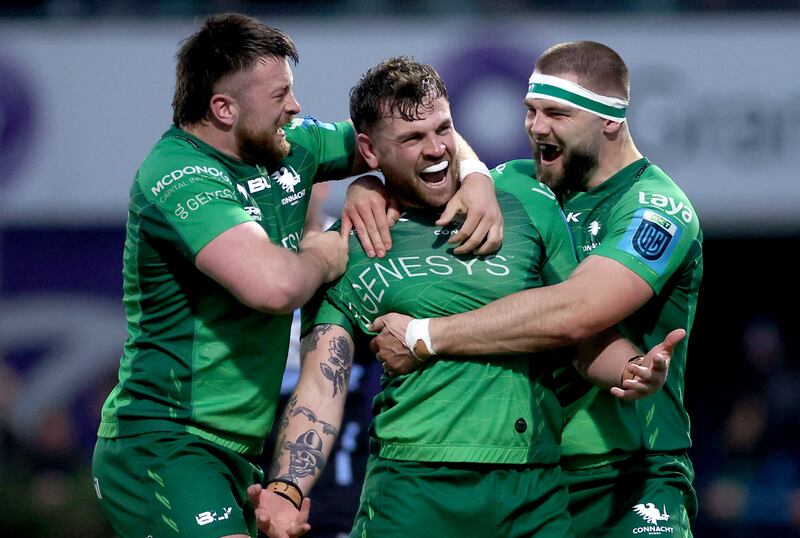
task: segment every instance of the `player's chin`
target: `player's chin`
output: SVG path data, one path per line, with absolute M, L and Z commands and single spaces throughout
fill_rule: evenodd
M 455 190 L 451 191 L 441 191 L 425 193 L 421 198 L 426 206 L 439 209 L 445 207 L 454 194 Z

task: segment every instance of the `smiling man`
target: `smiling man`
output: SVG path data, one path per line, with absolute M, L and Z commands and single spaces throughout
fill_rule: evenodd
M 132 185 L 123 261 L 124 297 L 128 331 L 117 384 L 104 404 L 93 463 L 95 489 L 101 506 L 116 532 L 122 536 L 244 537 L 256 534 L 254 512 L 246 493 L 247 485 L 263 479 L 263 472 L 246 458 L 259 453 L 275 413 L 289 342 L 292 311 L 305 302 L 319 285 L 339 276 L 347 260 L 346 240 L 336 232 L 301 240 L 309 195 L 281 204 L 280 178 L 289 173 L 310 196 L 311 183 L 321 176 L 344 177 L 361 165 L 353 159 L 353 130 L 348 122 L 325 125 L 291 122 L 301 108 L 293 93 L 292 61 L 298 61 L 297 49 L 286 34 L 241 14 L 209 16 L 200 30 L 184 41 L 178 55 L 172 125 L 140 165 Z M 307 510 L 285 524 L 296 535 L 304 530 Z
M 263 480 L 263 471 L 249 460 L 260 453 L 275 414 L 288 350 L 293 311 L 306 302 L 320 285 L 341 275 L 347 259 L 347 235 L 332 231 L 304 238 L 304 226 L 313 184 L 366 171 L 355 145 L 355 132 L 350 122 L 322 123 L 310 117 L 296 118 L 301 108 L 294 94 L 291 64 L 299 59 L 295 45 L 285 33 L 242 14 L 229 13 L 207 17 L 201 28 L 183 42 L 177 56 L 173 123 L 142 162 L 131 187 L 123 262 L 124 296 L 128 334 L 120 364 L 119 381 L 103 406 L 93 464 L 95 490 L 101 507 L 120 536 L 256 536 L 255 510 L 247 496 L 247 485 Z M 480 230 L 493 230 L 490 249 L 502 240 L 502 220 L 489 177 L 475 173 L 454 198 Z M 271 536 L 297 536 L 307 530 L 308 502 L 282 517 L 272 517 L 287 500 L 273 491 L 282 484 L 267 484 L 266 532 Z M 370 213 L 359 217 L 357 227 L 389 233 Z
M 702 234 L 696 213 L 685 194 L 666 173 L 643 156 L 635 146 L 626 118 L 629 94 L 628 68 L 617 53 L 601 43 L 583 41 L 558 44 L 545 51 L 538 59 L 525 96 L 526 125 L 536 160 L 527 162 L 526 169 L 554 191 L 562 201 L 581 264 L 563 284 L 515 293 L 471 312 L 441 318 L 412 320 L 396 313 L 381 317 L 374 326 L 383 330 L 372 346 L 390 365 L 413 362 L 412 352 L 475 355 L 530 352 L 577 341 L 617 323 L 621 333 L 645 350 L 677 327 L 690 331 L 695 315 L 703 268 Z M 683 404 L 687 340 L 677 346 L 664 390 L 637 401 L 626 401 L 591 386 L 571 369 L 562 370 L 554 381 L 566 410 L 561 462 L 570 490 L 570 510 L 578 536 L 622 538 L 647 531 L 649 523 L 639 512 L 649 503 L 660 507 L 663 518 L 655 532 L 689 537 L 698 505 L 692 483 L 694 472 L 687 452 L 690 446 L 689 418 Z
M 320 291 L 304 309 L 301 376 L 281 423 L 272 477 L 283 482 L 298 504 L 319 475 L 338 433 L 354 354 L 368 355 L 368 325 L 376 317 L 393 310 L 421 316 L 444 315 L 473 309 L 508 293 L 558 283 L 577 265 L 567 225 L 551 191 L 531 177 L 532 169 L 514 161 L 495 171 L 497 197 L 505 216 L 505 238 L 501 249 L 492 256 L 456 255 L 447 240 L 457 227 L 435 225 L 440 213 L 456 191 L 458 157 L 446 88 L 434 68 L 400 56 L 370 68 L 351 92 L 351 116 L 358 132 L 357 144 L 369 166 L 383 170 L 388 189 L 398 198 L 405 212 L 393 229 L 394 246 L 384 259 L 368 259 L 354 238 L 350 238 L 350 259 L 343 277 Z M 408 376 L 387 366 L 380 393 L 374 401 L 374 421 L 370 431 L 371 454 L 352 536 L 408 537 L 429 535 L 475 537 L 571 536 L 566 493 L 558 466 L 562 416 L 556 395 L 544 381 L 553 367 L 553 357 L 529 355 L 470 358 L 441 356 L 428 361 L 412 359 L 419 368 Z M 586 370 L 597 373 L 596 364 L 605 364 L 604 374 L 592 380 L 607 386 L 619 384 L 629 358 L 639 352 L 616 335 L 587 346 L 592 353 L 603 352 Z M 660 369 L 631 368 L 648 379 L 617 387 L 621 397 L 638 397 L 656 390 L 664 380 L 665 362 Z M 673 342 L 653 351 L 670 353 Z

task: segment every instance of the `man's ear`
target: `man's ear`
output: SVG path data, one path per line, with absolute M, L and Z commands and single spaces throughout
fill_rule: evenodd
M 379 161 L 375 151 L 375 148 L 372 140 L 366 133 L 357 133 L 356 144 L 358 149 L 361 153 L 367 165 L 372 169 L 379 169 Z
M 238 116 L 238 104 L 234 98 L 228 95 L 219 93 L 212 95 L 210 102 L 209 111 L 211 119 L 219 122 L 227 126 L 233 126 Z
M 603 128 L 604 133 L 610 136 L 616 136 L 620 132 L 623 122 L 619 122 L 610 120 L 604 120 L 605 124 Z

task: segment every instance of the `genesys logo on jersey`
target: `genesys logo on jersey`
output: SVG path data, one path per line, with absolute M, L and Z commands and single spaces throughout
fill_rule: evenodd
M 294 205 L 302 199 L 306 193 L 306 189 L 304 188 L 296 192 L 294 187 L 302 181 L 299 176 L 292 168 L 283 166 L 269 177 L 275 180 L 281 187 L 289 195 L 281 199 L 281 205 Z
M 633 512 L 640 516 L 646 524 L 632 529 L 632 534 L 637 535 L 659 536 L 665 534 L 673 534 L 676 530 L 668 524 L 671 516 L 667 513 L 665 505 L 660 509 L 653 503 L 641 503 L 636 505 L 632 508 Z

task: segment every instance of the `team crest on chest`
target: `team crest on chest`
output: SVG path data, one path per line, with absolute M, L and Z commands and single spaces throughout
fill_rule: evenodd
M 303 199 L 306 194 L 306 189 L 295 190 L 295 187 L 301 183 L 301 178 L 291 167 L 283 166 L 276 172 L 269 176 L 276 181 L 287 195 L 281 198 L 281 206 L 292 205 L 296 205 L 299 201 Z
M 281 169 L 273 175 L 278 183 L 287 193 L 295 193 L 295 185 L 301 182 L 299 176 L 291 170 L 286 167 L 281 167 Z

